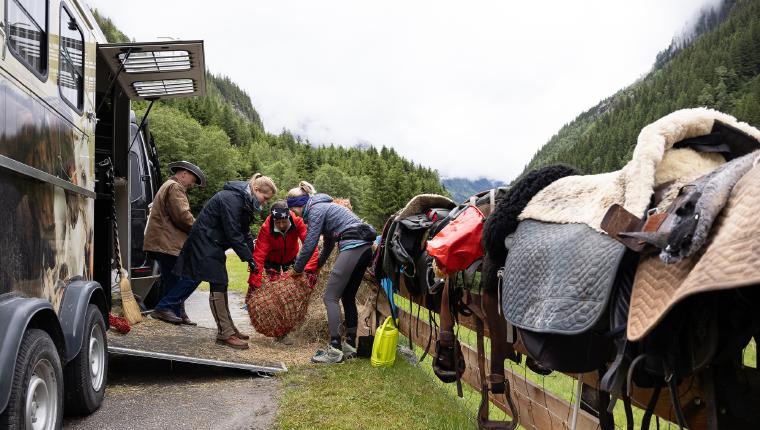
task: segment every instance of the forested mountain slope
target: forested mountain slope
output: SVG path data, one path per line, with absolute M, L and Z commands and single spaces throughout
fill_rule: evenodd
M 760 0 L 724 0 L 718 8 L 703 12 L 693 33 L 676 37 L 671 45 L 657 56 L 653 70 L 643 78 L 599 103 L 562 128 L 535 155 L 526 168 L 528 170 L 549 164 L 561 162 L 576 166 L 586 173 L 600 173 L 619 169 L 630 159 L 639 133 L 642 127 L 671 112 L 683 108 L 705 106 L 727 112 L 748 123 L 760 126 Z
M 441 181 L 443 185 L 451 195 L 452 199 L 459 203 L 464 201 L 471 196 L 479 192 L 503 185 L 504 185 L 502 181 L 497 181 L 486 178 L 471 179 L 467 178 L 445 178 Z
M 252 104 L 250 96 L 227 77 L 207 73 L 207 96 L 157 102 L 149 113 L 150 129 L 155 138 L 162 164 L 183 159 L 198 164 L 207 175 L 208 187 L 194 190 L 190 194 L 192 208 L 197 212 L 208 198 L 220 189 L 226 180 L 246 179 L 258 171 L 273 177 L 280 189 L 277 197 L 283 197 L 289 188 L 296 186 L 301 179 L 312 182 L 319 192 L 324 192 L 336 197 L 349 198 L 356 212 L 379 229 L 387 217 L 404 205 L 412 196 L 422 193 L 446 193 L 436 171 L 406 160 L 390 148 L 345 148 L 332 146 L 315 146 L 285 130 L 278 134 L 266 132 L 259 115 Z M 101 28 L 110 42 L 126 42 L 130 39 L 108 19 L 93 11 Z M 134 103 L 134 107 L 140 115 L 145 111 L 147 103 Z

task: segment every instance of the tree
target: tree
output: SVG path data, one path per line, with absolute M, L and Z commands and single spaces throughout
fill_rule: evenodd
M 352 205 L 359 200 L 355 187 L 350 178 L 339 169 L 331 165 L 327 164 L 320 167 L 316 172 L 314 176 L 314 184 L 318 191 L 325 193 L 337 198 L 346 198 L 351 199 Z

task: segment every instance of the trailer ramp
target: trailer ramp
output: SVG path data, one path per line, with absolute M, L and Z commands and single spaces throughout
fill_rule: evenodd
M 267 359 L 267 350 L 254 346 L 247 350 L 238 350 L 215 344 L 217 330 L 198 326 L 176 325 L 168 324 L 154 319 L 146 318 L 143 322 L 132 327 L 131 331 L 126 336 L 109 330 L 109 353 L 220 367 L 246 370 L 256 373 L 273 374 L 288 371 L 283 362 L 274 362 Z

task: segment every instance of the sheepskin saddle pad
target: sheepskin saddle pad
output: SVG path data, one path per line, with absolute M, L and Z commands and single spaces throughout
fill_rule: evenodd
M 421 194 L 411 198 L 407 205 L 398 212 L 395 217 L 398 220 L 403 219 L 412 215 L 421 214 L 432 208 L 437 208 L 452 209 L 457 206 L 450 198 L 435 194 Z
M 760 131 L 726 114 L 706 108 L 696 108 L 676 111 L 644 127 L 638 137 L 632 158 L 621 170 L 597 175 L 570 176 L 557 180 L 536 195 L 520 215 L 519 220 L 530 219 L 555 223 L 582 223 L 603 234 L 601 223 L 608 209 L 615 203 L 637 217 L 643 217 L 649 207 L 651 198 L 657 186 L 676 181 L 687 183 L 712 171 L 732 157 L 749 153 L 752 149 L 743 147 L 746 143 L 746 135 L 760 141 Z
M 637 268 L 631 299 L 627 328 L 627 338 L 635 341 L 643 338 L 664 318 L 673 307 L 690 296 L 716 291 L 760 285 L 760 216 L 760 167 L 756 159 L 753 166 L 733 187 L 727 202 L 715 221 L 706 243 L 697 253 L 674 264 L 667 264 L 657 255 L 643 257 Z

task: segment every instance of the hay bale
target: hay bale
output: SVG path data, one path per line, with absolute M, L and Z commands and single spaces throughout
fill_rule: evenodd
M 338 253 L 333 253 L 328 260 L 320 272 L 314 289 L 309 300 L 308 309 L 303 321 L 290 333 L 295 337 L 311 342 L 327 342 L 329 339 L 329 334 L 327 320 L 327 313 L 324 304 L 323 299 L 328 279 Z M 356 300 L 358 304 L 358 311 L 361 316 L 363 312 L 364 304 L 370 296 L 374 297 L 376 289 L 365 276 L 357 293 Z M 364 322 L 360 317 L 359 323 L 360 327 Z M 342 334 L 345 328 L 342 324 Z
M 342 198 L 334 198 L 333 202 L 337 204 L 345 207 L 352 211 L 353 211 L 353 208 L 350 199 Z

